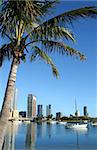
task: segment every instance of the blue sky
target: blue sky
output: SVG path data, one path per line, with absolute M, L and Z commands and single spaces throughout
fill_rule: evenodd
M 97 84 L 96 80 L 97 68 L 96 60 L 97 54 L 97 20 L 91 19 L 83 20 L 81 19 L 73 23 L 74 27 L 70 29 L 73 30 L 77 42 L 74 44 L 70 42 L 67 44 L 69 44 L 74 48 L 81 51 L 82 53 L 86 55 L 87 59 L 86 61 L 82 62 L 78 59 L 72 58 L 74 57 L 61 56 L 57 54 L 53 54 L 53 59 L 58 69 L 59 69 L 60 77 L 61 78 L 57 79 L 52 75 L 51 68 L 42 62 L 40 61 L 36 61 L 32 63 L 31 64 L 28 60 L 27 62 L 20 65 L 18 70 L 17 77 L 16 86 L 18 89 L 18 106 L 17 106 L 19 110 L 26 110 L 27 108 L 27 96 L 30 92 L 31 93 L 37 97 L 37 104 L 43 104 L 44 109 L 44 113 L 45 113 L 46 105 L 51 103 L 52 107 L 52 113 L 55 114 L 55 113 L 60 111 L 61 112 L 65 115 L 74 114 L 75 110 L 75 100 L 76 98 L 78 108 L 80 112 L 81 116 L 83 113 L 83 106 L 87 105 L 88 109 L 88 112 L 90 116 L 97 116 L 97 94 L 96 96 Z M 83 1 L 77 2 L 66 2 L 66 4 L 64 0 L 57 8 L 56 6 L 55 13 L 57 14 L 61 12 L 64 12 L 64 10 L 68 10 L 86 6 L 95 5 L 93 4 L 97 5 L 97 2 L 81 2 Z M 0 70 L 0 103 L 0 107 L 1 107 L 4 95 L 4 93 L 7 81 L 9 69 L 10 69 L 10 63 L 6 61 L 3 66 Z M 0 38 L 0 42 L 3 42 L 2 38 L 1 40 Z

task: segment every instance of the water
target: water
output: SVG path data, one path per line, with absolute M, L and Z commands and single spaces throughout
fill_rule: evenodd
M 48 124 L 44 123 L 40 124 L 32 123 L 20 123 L 22 124 L 14 123 L 10 123 L 7 129 L 7 131 L 5 139 L 4 150 L 97 150 L 97 127 L 91 127 L 88 129 L 81 130 L 65 129 L 64 125 L 60 124 Z

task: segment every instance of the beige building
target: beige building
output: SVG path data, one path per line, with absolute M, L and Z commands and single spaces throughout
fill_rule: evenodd
M 27 104 L 27 117 L 36 117 L 36 96 L 35 96 L 31 94 L 28 95 Z
M 19 118 L 19 114 L 18 110 L 14 109 L 12 112 L 12 117 L 17 118 Z

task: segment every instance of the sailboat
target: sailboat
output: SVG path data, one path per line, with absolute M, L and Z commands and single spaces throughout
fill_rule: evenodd
M 67 122 L 65 126 L 66 129 L 84 129 L 88 127 L 88 126 L 87 122 L 83 122 L 83 121 L 80 122 L 77 120 L 74 122 Z M 76 100 L 75 101 L 75 110 L 76 110 L 75 112 L 76 120 L 79 114 L 78 113 L 78 112 Z
M 67 122 L 65 126 L 67 129 L 84 129 L 88 127 L 88 124 L 84 122 Z

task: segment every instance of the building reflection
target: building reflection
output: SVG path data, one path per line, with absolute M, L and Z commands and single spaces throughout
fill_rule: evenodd
M 43 131 L 42 133 L 43 129 L 43 124 L 41 123 L 37 123 L 37 139 L 44 137 L 43 136 Z
M 52 132 L 52 125 L 51 124 L 47 124 L 46 127 L 47 137 L 51 138 Z
M 26 138 L 26 148 L 30 150 L 35 150 L 36 134 L 36 124 L 34 123 L 29 123 L 31 124 L 27 124 Z
M 7 128 L 6 135 L 5 136 L 4 143 L 3 150 L 15 150 L 15 140 L 16 134 L 18 130 L 18 124 L 15 122 L 9 122 Z
M 52 134 L 52 124 L 42 123 L 38 123 L 37 126 L 37 133 L 36 131 L 37 135 L 37 139 L 40 139 L 46 137 L 51 138 Z
M 78 150 L 80 149 L 80 144 L 81 146 L 80 142 L 81 144 L 81 137 L 80 139 L 81 135 L 85 134 L 83 135 L 87 135 L 88 131 L 88 128 L 83 128 L 81 129 L 75 129 L 74 131 L 76 135 L 76 145 Z

